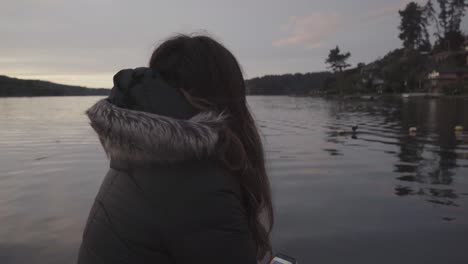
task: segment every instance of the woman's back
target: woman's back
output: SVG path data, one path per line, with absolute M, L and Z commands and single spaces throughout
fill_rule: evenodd
M 207 37 L 178 36 L 163 43 L 153 53 L 149 68 L 142 68 L 123 70 L 114 76 L 114 86 L 109 97 L 99 101 L 87 111 L 91 126 L 96 132 L 106 153 L 110 159 L 110 168 L 93 205 L 85 230 L 78 260 L 78 264 L 107 263 L 256 263 L 272 250 L 269 238 L 272 224 L 272 209 L 269 183 L 265 168 L 262 143 L 254 121 L 247 107 L 245 85 L 240 67 L 232 54 L 220 44 Z M 264 211 L 267 223 L 260 222 L 260 215 Z
M 186 161 L 175 164 L 160 164 L 132 166 L 121 162 L 112 163 L 111 168 L 105 178 L 94 205 L 84 234 L 79 263 L 241 263 L 255 263 L 255 247 L 248 228 L 247 219 L 242 205 L 240 190 L 237 182 L 212 161 Z

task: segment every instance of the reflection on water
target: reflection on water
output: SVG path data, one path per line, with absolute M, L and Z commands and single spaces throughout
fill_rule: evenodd
M 254 96 L 248 100 L 264 136 L 268 170 L 271 176 L 276 215 L 273 239 L 275 249 L 296 257 L 303 263 L 356 263 L 468 263 L 468 202 L 468 101 L 463 99 L 423 99 L 372 101 L 339 101 L 309 98 Z M 90 206 L 106 170 L 106 157 L 82 112 L 99 97 L 0 98 L 0 263 L 73 263 Z M 465 126 L 465 132 L 456 134 L 454 130 L 455 125 Z M 409 133 L 409 127 L 417 127 L 417 133 Z
M 454 100 L 442 104 L 436 100 L 432 100 L 427 103 L 423 101 L 414 101 L 410 103 L 406 103 L 402 109 L 403 115 L 402 121 L 407 124 L 411 122 L 423 128 L 422 132 L 415 137 L 411 136 L 402 137 L 400 145 L 401 150 L 399 156 L 401 163 L 396 165 L 395 171 L 403 175 L 397 178 L 404 183 L 396 187 L 396 194 L 401 195 L 416 195 L 424 197 L 426 201 L 439 205 L 452 206 L 460 206 L 456 201 L 460 195 L 452 187 L 454 183 L 454 178 L 457 174 L 457 167 L 466 166 L 466 161 L 468 157 L 468 136 L 463 132 L 459 133 L 455 132 L 455 126 L 460 125 L 467 127 L 467 118 L 468 109 L 466 101 Z M 412 186 L 408 186 L 411 182 L 419 184 Z
M 466 195 L 466 192 L 457 195 L 457 191 L 452 188 L 453 182 L 459 167 L 466 167 L 468 156 L 468 132 L 458 132 L 454 130 L 456 126 L 468 127 L 468 101 L 463 99 L 451 99 L 438 100 L 415 99 L 403 101 L 395 100 L 383 103 L 367 103 L 345 102 L 334 106 L 332 112 L 337 123 L 349 125 L 355 122 L 365 130 L 351 134 L 353 139 L 359 139 L 365 142 L 379 142 L 383 144 L 397 145 L 399 149 L 395 151 L 386 151 L 389 155 L 394 155 L 398 158 L 394 165 L 394 171 L 399 175 L 395 177 L 400 181 L 395 187 L 395 195 L 400 196 L 417 195 L 434 204 L 449 206 L 458 206 L 456 200 L 461 195 Z M 333 136 L 339 136 L 344 133 L 340 131 L 331 134 L 329 141 L 337 143 L 343 141 Z M 340 155 L 339 150 L 329 149 L 324 149 L 332 155 Z M 418 132 L 409 132 L 410 127 L 416 127 Z M 371 123 L 367 123 L 370 116 L 373 119 Z M 337 127 L 329 127 L 333 130 Z

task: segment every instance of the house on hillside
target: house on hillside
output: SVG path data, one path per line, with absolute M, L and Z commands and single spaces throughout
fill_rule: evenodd
M 373 87 L 378 94 L 382 94 L 384 91 L 384 87 L 385 81 L 383 79 L 376 77 L 371 82 L 372 87 Z
M 429 92 L 434 93 L 438 93 L 442 92 L 442 87 L 453 84 L 460 84 L 468 82 L 468 37 L 465 37 L 465 40 L 463 44 L 462 48 L 456 51 L 444 51 L 433 55 L 433 58 L 436 63 L 436 67 L 440 67 L 439 69 L 435 69 L 427 75 L 427 79 L 429 84 Z M 452 67 L 444 68 L 444 65 L 459 65 L 458 66 Z
M 465 58 L 464 60 L 465 60 L 464 64 L 468 67 L 468 35 L 465 39 L 463 44 L 461 48 L 457 50 L 448 50 L 439 52 L 432 55 L 433 60 L 440 65 L 448 60 L 461 56 Z
M 465 39 L 464 43 L 463 47 L 464 45 L 464 49 L 466 60 L 466 66 L 468 66 L 468 37 L 466 38 Z
M 383 93 L 385 87 L 385 82 L 379 75 L 380 68 L 378 64 L 376 63 L 371 63 L 361 68 L 360 72 L 361 76 L 361 82 L 363 86 L 369 88 L 374 91 L 380 94 Z
M 434 70 L 428 74 L 428 79 L 430 83 L 429 93 L 441 93 L 442 88 L 447 85 L 459 83 L 466 82 L 468 81 L 468 69 L 462 68 L 457 69 L 444 69 Z

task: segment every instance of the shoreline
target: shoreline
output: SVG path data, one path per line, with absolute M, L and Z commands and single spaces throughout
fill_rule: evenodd
M 468 99 L 468 94 L 460 95 L 450 95 L 438 94 L 430 95 L 432 94 L 410 93 L 401 93 L 399 94 L 345 94 L 341 95 L 337 94 L 333 95 L 317 94 L 309 95 L 305 94 L 305 95 L 281 94 L 258 94 L 246 95 L 249 96 L 276 96 L 299 97 L 303 97 L 326 98 L 337 99 L 354 100 L 375 100 L 385 98 L 406 98 L 404 99 L 413 98 L 423 98 L 427 99 L 448 98 L 464 98 Z M 404 96 L 405 94 L 409 94 L 411 96 Z
M 108 96 L 108 94 L 78 94 L 74 95 L 72 94 L 68 94 L 66 95 L 22 95 L 4 96 L 0 96 L 0 100 L 2 98 L 29 98 L 46 97 L 77 97 L 96 96 Z

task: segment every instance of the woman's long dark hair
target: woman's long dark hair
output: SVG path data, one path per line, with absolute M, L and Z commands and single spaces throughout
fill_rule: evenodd
M 263 259 L 268 253 L 271 257 L 271 245 L 269 237 L 273 223 L 273 212 L 270 185 L 266 171 L 262 141 L 255 123 L 246 103 L 246 88 L 241 69 L 236 59 L 231 52 L 218 42 L 207 36 L 198 36 L 178 35 L 163 42 L 153 53 L 148 66 L 158 71 L 165 80 L 172 86 L 180 89 L 193 105 L 202 110 L 211 109 L 219 112 L 223 111 L 228 114 L 227 126 L 221 134 L 218 146 L 218 150 L 223 163 L 233 175 L 237 177 L 241 186 L 249 222 L 249 227 L 256 245 L 258 260 Z

